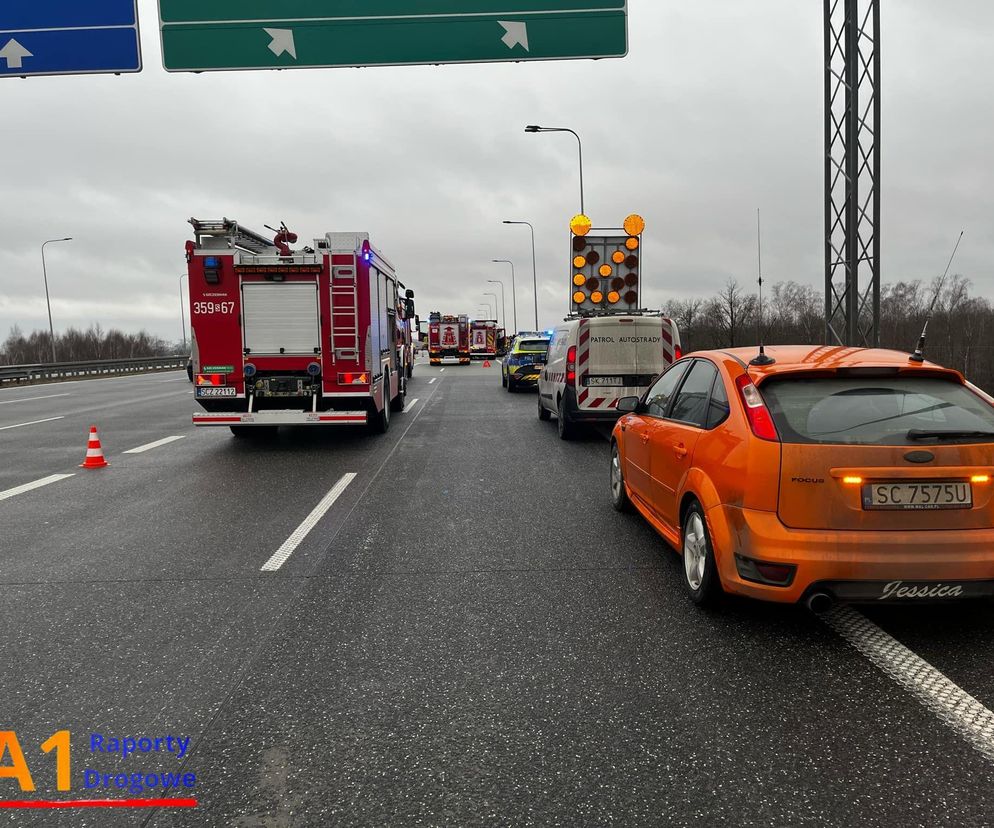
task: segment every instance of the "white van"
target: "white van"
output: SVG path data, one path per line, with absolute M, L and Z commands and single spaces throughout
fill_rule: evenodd
M 677 326 L 671 319 L 658 315 L 632 314 L 569 319 L 557 326 L 549 347 L 548 361 L 538 381 L 538 411 L 540 420 L 548 420 L 556 413 L 560 439 L 571 439 L 583 424 L 613 424 L 618 418 L 617 403 L 623 396 L 641 396 L 657 375 L 683 355 Z

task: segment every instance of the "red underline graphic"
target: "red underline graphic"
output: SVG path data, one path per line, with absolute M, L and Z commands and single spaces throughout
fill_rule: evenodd
M 186 808 L 197 807 L 198 803 L 197 799 L 171 798 L 154 799 L 148 798 L 140 799 L 66 800 L 22 800 L 0 801 L 0 808 L 15 808 L 19 809 L 32 808 L 41 809 L 102 807 L 119 808 L 181 807 Z

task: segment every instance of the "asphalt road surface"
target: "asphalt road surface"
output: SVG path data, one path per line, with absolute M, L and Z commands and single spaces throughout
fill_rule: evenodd
M 919 686 L 868 657 L 825 619 L 796 608 L 729 600 L 719 612 L 699 612 L 682 593 L 678 557 L 636 516 L 615 513 L 608 502 L 608 444 L 601 435 L 565 444 L 537 417 L 535 393 L 505 393 L 494 368 L 417 366 L 406 410 L 380 438 L 352 430 L 282 430 L 274 440 L 241 440 L 220 429 L 192 429 L 192 391 L 182 372 L 0 390 L 0 730 L 15 730 L 37 790 L 23 794 L 14 779 L 0 777 L 0 800 L 196 797 L 196 808 L 0 809 L 0 825 L 103 826 L 563 825 L 985 825 L 994 823 L 994 754 L 984 754 L 986 718 L 994 704 L 994 614 L 989 603 L 858 612 L 889 647 L 906 646 L 973 703 L 974 737 L 959 713 L 940 715 Z M 115 774 L 196 774 L 193 789 L 118 790 Z M 71 791 L 56 791 L 55 758 L 38 745 L 63 728 L 72 732 Z M 127 756 L 92 750 L 94 733 L 104 740 L 173 737 L 172 748 Z M 97 424 L 110 468 L 81 470 L 89 424 Z M 88 771 L 110 785 L 84 786 Z

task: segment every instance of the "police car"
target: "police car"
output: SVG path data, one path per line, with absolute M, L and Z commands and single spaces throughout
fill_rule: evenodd
M 532 387 L 536 385 L 541 371 L 547 360 L 551 334 L 547 332 L 521 333 L 516 336 L 502 363 L 502 385 L 510 392 L 514 392 L 523 386 Z

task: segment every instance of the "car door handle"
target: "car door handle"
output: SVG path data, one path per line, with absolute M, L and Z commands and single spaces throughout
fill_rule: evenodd
M 673 447 L 674 453 L 678 459 L 682 459 L 687 456 L 688 452 L 683 443 L 679 443 Z

